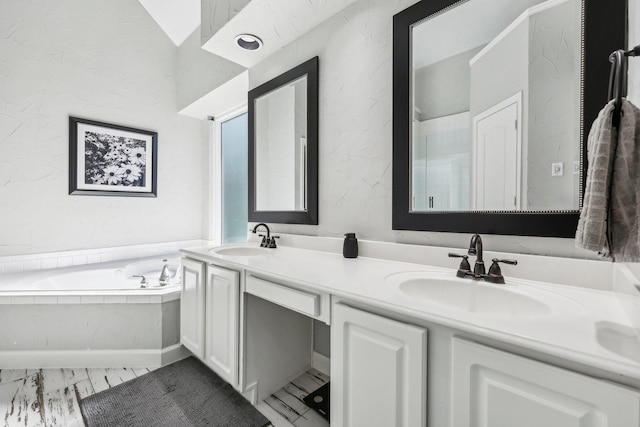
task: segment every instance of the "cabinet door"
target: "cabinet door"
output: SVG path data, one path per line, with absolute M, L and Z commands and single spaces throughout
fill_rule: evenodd
M 424 427 L 426 423 L 426 329 L 392 320 L 336 303 L 333 308 L 331 334 L 331 427 Z
M 453 386 L 452 415 L 454 427 L 541 427 L 627 427 L 640 425 L 640 395 L 638 391 L 583 375 L 454 337 L 453 342 Z
M 204 263 L 182 258 L 182 283 L 181 302 L 180 319 L 181 343 L 196 356 L 201 359 L 204 357 L 204 294 L 205 289 L 204 284 Z
M 238 366 L 239 298 L 239 272 L 228 270 L 209 265 L 207 271 L 206 303 L 205 316 L 206 320 L 205 361 L 209 367 L 224 379 L 235 387 L 238 387 Z

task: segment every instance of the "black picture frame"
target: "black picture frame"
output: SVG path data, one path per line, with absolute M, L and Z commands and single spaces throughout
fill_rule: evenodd
M 554 237 L 574 237 L 579 217 L 579 211 L 544 212 L 412 212 L 410 202 L 410 130 L 410 42 L 411 28 L 413 24 L 456 4 L 459 0 L 423 0 L 395 15 L 393 21 L 393 187 L 392 229 L 397 230 L 407 230 Z M 583 0 L 583 41 L 582 108 L 580 120 L 582 128 L 582 194 L 586 175 L 586 151 L 588 132 L 599 111 L 607 102 L 607 89 L 610 66 L 608 57 L 613 50 L 626 48 L 626 24 L 627 0 L 613 0 L 605 2 L 598 0 Z
M 318 225 L 318 142 L 319 82 L 319 58 L 316 56 L 248 92 L 248 126 L 249 148 L 248 171 L 248 221 L 253 222 L 261 222 Z M 307 77 L 307 176 L 306 181 L 307 209 L 303 211 L 256 211 L 256 174 L 255 170 L 256 160 L 256 128 L 255 124 L 256 116 L 255 105 L 258 98 L 306 75 Z
M 157 132 L 69 116 L 69 195 L 137 197 L 157 197 Z

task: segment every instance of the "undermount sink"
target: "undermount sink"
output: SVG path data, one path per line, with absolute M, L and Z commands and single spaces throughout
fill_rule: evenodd
M 266 255 L 269 251 L 268 249 L 260 247 L 236 246 L 238 247 L 230 247 L 214 248 L 209 251 L 219 255 L 226 256 L 242 256 L 249 257 L 253 256 Z
M 525 294 L 514 285 L 498 285 L 473 280 L 447 276 L 441 273 L 412 272 L 414 273 L 400 273 L 387 277 L 386 282 L 396 287 L 399 292 L 409 297 L 442 306 L 476 314 L 513 317 L 544 317 L 550 315 L 553 310 L 546 298 L 542 299 Z

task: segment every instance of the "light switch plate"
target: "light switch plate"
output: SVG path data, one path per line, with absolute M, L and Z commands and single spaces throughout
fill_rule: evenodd
M 563 176 L 563 162 L 554 162 L 556 163 L 552 163 L 552 176 L 554 177 L 559 176 Z

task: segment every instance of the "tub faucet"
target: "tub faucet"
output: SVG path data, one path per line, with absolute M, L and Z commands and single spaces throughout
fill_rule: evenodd
M 262 235 L 259 235 L 263 237 L 263 238 L 261 242 L 260 247 L 269 247 L 271 243 L 270 229 L 269 228 L 267 224 L 263 223 L 259 223 L 253 228 L 252 233 L 254 233 L 255 234 L 260 226 L 263 226 L 266 230 L 267 234 L 266 236 Z
M 164 265 L 161 272 L 159 279 L 159 282 L 160 286 L 166 286 L 169 282 L 170 275 L 169 266 L 167 261 L 169 261 L 167 259 L 163 259 Z
M 140 278 L 141 278 L 140 285 L 141 288 L 146 288 L 148 284 L 148 282 L 145 276 L 143 275 L 134 275 L 131 277 Z

